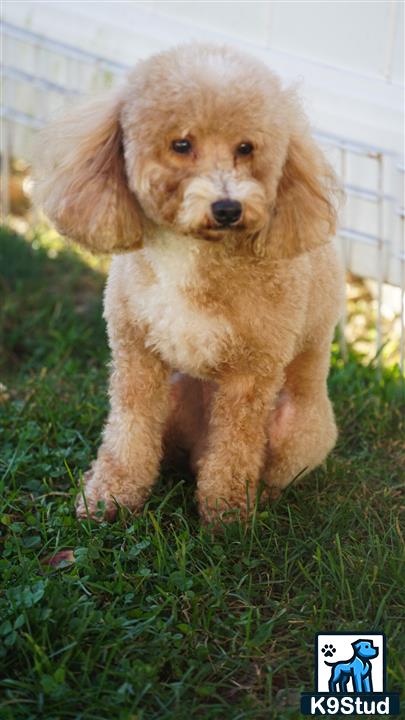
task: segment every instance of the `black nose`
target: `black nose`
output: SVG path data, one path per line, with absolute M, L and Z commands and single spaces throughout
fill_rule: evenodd
M 242 212 L 242 207 L 240 202 L 238 201 L 228 199 L 224 199 L 216 202 L 212 203 L 211 208 L 213 216 L 216 222 L 221 225 L 224 226 L 230 225 L 237 222 L 241 216 Z

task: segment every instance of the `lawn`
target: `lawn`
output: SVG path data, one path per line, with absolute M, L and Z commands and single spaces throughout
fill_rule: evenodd
M 397 370 L 361 364 L 352 354 L 345 365 L 334 348 L 330 386 L 340 428 L 340 440 L 325 466 L 287 490 L 275 504 L 257 512 L 249 527 L 235 522 L 216 535 L 199 525 L 192 478 L 180 474 L 161 478 L 141 517 L 133 518 L 123 510 L 114 524 L 75 521 L 72 504 L 80 477 L 95 454 L 107 408 L 106 389 L 108 351 L 101 312 L 102 274 L 71 250 L 57 249 L 39 237 L 31 244 L 4 228 L 0 237 L 0 350 L 0 473 L 1 491 L 0 560 L 0 720 L 56 719 L 121 720 L 253 718 L 281 720 L 299 717 L 299 691 L 313 689 L 313 642 L 316 631 L 384 630 L 388 641 L 388 688 L 404 692 L 405 604 L 404 452 L 405 418 L 404 389 Z

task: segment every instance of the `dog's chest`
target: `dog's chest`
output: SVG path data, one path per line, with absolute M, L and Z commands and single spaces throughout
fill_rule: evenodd
M 210 312 L 209 308 L 198 306 L 193 298 L 193 291 L 199 283 L 198 262 L 200 247 L 198 242 L 167 233 L 152 244 L 137 252 L 138 260 L 135 264 L 136 281 L 131 303 L 139 319 L 145 323 L 146 331 L 146 345 L 158 351 L 164 360 L 181 371 L 200 376 L 218 366 L 231 342 L 233 333 L 231 325 L 223 316 Z M 145 267 L 150 268 L 149 273 L 145 273 Z

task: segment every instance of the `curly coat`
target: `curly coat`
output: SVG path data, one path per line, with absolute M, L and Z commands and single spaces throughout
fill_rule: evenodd
M 265 496 L 274 496 L 291 481 L 321 463 L 335 443 L 337 431 L 327 391 L 330 345 L 343 297 L 342 272 L 330 240 L 335 228 L 334 176 L 312 139 L 295 94 L 282 88 L 277 78 L 261 63 L 226 47 L 184 46 L 157 55 L 137 65 L 123 87 L 88 103 L 46 130 L 36 195 L 60 232 L 98 253 L 113 253 L 105 297 L 105 313 L 113 362 L 110 383 L 111 408 L 96 461 L 86 476 L 85 495 L 77 498 L 77 515 L 96 514 L 99 501 L 104 501 L 106 517 L 113 517 L 118 503 L 139 512 L 152 488 L 164 453 L 171 456 L 186 450 L 197 475 L 197 493 L 201 516 L 208 521 L 232 508 L 248 516 L 262 479 Z M 213 203 L 225 198 L 240 202 L 242 213 L 237 222 L 223 226 L 213 216 Z M 187 152 L 176 152 L 173 141 L 187 139 Z

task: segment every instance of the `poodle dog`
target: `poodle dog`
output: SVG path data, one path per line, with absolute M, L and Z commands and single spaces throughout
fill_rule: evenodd
M 340 311 L 343 294 L 342 272 L 330 240 L 335 228 L 335 186 L 333 174 L 313 141 L 294 92 L 285 89 L 265 65 L 228 47 L 186 45 L 156 55 L 138 63 L 122 87 L 81 107 L 46 130 L 36 195 L 58 230 L 96 253 L 113 254 L 105 295 L 104 313 L 112 355 L 110 386 L 111 407 L 97 458 L 85 476 L 85 490 L 77 499 L 77 516 L 97 516 L 101 506 L 107 518 L 113 518 L 118 504 L 139 512 L 152 489 L 163 457 L 186 452 L 197 477 L 197 497 L 202 518 L 210 522 L 234 509 L 247 518 L 261 486 L 265 497 L 276 496 L 289 482 L 320 464 L 335 444 L 337 432 L 327 387 L 331 339 Z

